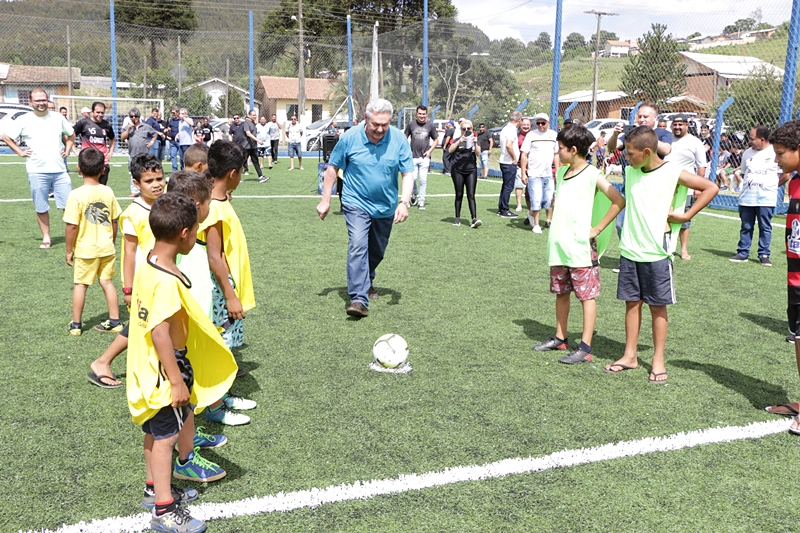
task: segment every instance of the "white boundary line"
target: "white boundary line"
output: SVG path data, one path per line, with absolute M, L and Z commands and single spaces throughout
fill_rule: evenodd
M 324 504 L 346 501 L 371 499 L 377 496 L 395 494 L 470 481 L 476 481 L 537 472 L 645 454 L 678 450 L 703 445 L 759 438 L 786 431 L 791 421 L 785 420 L 758 422 L 743 426 L 719 427 L 633 441 L 624 441 L 596 447 L 562 451 L 541 457 L 513 458 L 482 465 L 462 466 L 421 474 L 402 474 L 395 478 L 356 482 L 347 484 L 276 494 L 259 498 L 255 497 L 227 503 L 208 503 L 191 506 L 192 515 L 203 520 L 212 520 L 277 512 L 287 512 L 303 508 L 314 508 Z M 56 530 L 36 530 L 37 533 L 131 533 L 150 530 L 150 514 L 143 513 L 124 517 L 116 517 L 64 526 Z

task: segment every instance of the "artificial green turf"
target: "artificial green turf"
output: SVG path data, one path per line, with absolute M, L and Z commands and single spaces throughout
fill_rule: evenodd
M 727 262 L 738 239 L 738 221 L 699 215 L 693 223 L 690 261 L 675 260 L 678 305 L 671 307 L 667 353 L 668 385 L 655 387 L 646 381 L 652 349 L 647 310 L 640 340 L 641 369 L 612 376 L 601 371 L 622 354 L 624 304 L 615 299 L 616 240 L 603 259 L 593 362 L 573 367 L 557 364 L 558 354 L 532 352 L 531 345 L 554 334 L 555 318 L 545 253 L 547 235 L 534 235 L 518 221 L 495 217 L 498 181 L 478 183 L 480 228 L 452 227 L 452 196 L 427 198 L 427 211 L 412 209 L 409 221 L 395 227 L 375 284 L 382 297 L 370 306 L 370 317 L 356 322 L 346 316 L 346 232 L 342 215 L 333 213 L 323 222 L 315 215 L 316 159 L 305 161 L 306 171 L 288 171 L 285 157 L 260 185 L 252 172 L 234 194 L 234 205 L 248 237 L 258 306 L 247 315 L 242 356 L 249 374 L 236 383 L 233 391 L 259 401 L 249 426 L 229 428 L 197 422 L 230 437 L 226 447 L 202 453 L 229 470 L 228 478 L 201 488 L 201 502 L 219 502 L 487 462 L 713 427 L 776 419 L 762 407 L 800 398 L 792 346 L 785 342 L 785 258 L 780 227 L 773 233 L 773 268 Z M 141 430 L 131 423 L 123 391 L 94 388 L 85 378 L 89 363 L 106 348 L 114 336 L 87 330 L 79 339 L 68 336 L 73 274 L 64 262 L 63 222 L 53 208 L 53 249 L 42 250 L 31 202 L 0 203 L 0 298 L 4 319 L 0 325 L 0 379 L 7 398 L 0 415 L 1 478 L 0 531 L 52 528 L 85 520 L 138 513 L 144 477 Z M 457 485 L 285 513 L 211 522 L 210 531 L 791 531 L 785 519 L 796 503 L 790 489 L 799 472 L 794 439 L 785 433 L 753 441 L 722 444 Z M 368 370 L 373 340 L 390 331 L 408 339 L 412 374 L 382 375 Z M 30 197 L 23 165 L 0 165 L 3 178 L 0 200 Z M 108 317 L 102 293 L 97 285 L 89 290 L 83 318 L 87 328 Z M 428 194 L 452 194 L 450 179 L 435 172 L 429 177 Z M 128 196 L 124 167 L 116 167 L 109 180 L 119 196 Z M 581 306 L 574 299 L 569 336 L 574 344 L 580 336 Z M 301 195 L 305 198 L 245 198 L 252 195 Z M 112 367 L 124 379 L 123 355 Z

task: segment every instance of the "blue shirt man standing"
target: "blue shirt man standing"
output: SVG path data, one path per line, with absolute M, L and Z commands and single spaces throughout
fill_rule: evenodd
M 376 99 L 367 105 L 364 125 L 352 128 L 343 135 L 330 156 L 330 163 L 324 175 L 322 199 L 316 208 L 320 218 L 324 220 L 330 209 L 330 199 L 339 169 L 343 171 L 342 209 L 347 226 L 349 239 L 347 265 L 348 290 L 350 303 L 345 312 L 350 316 L 360 318 L 367 316 L 369 300 L 379 297 L 373 286 L 376 269 L 384 257 L 393 223 L 401 223 L 407 219 L 413 185 L 413 159 L 408 141 L 400 130 L 390 125 L 393 110 L 392 103 L 383 99 Z M 398 204 L 398 172 L 402 173 L 402 187 L 401 200 Z

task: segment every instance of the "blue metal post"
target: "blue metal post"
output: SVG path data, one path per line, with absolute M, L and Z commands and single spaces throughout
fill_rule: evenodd
M 347 15 L 347 44 L 348 50 L 347 55 L 348 67 L 348 109 L 349 125 L 353 126 L 354 116 L 353 91 L 353 71 L 352 48 L 352 36 L 351 19 L 350 15 Z
M 423 33 L 422 64 L 422 105 L 428 106 L 428 0 L 424 0 L 423 5 Z
M 794 0 L 793 3 L 788 36 L 787 52 L 786 56 L 781 100 L 779 116 L 779 124 L 791 120 L 794 103 L 798 58 L 798 48 L 800 45 L 800 0 Z
M 558 102 L 560 86 L 561 54 L 561 32 L 562 22 L 563 0 L 556 0 L 556 11 L 555 30 L 553 48 L 554 56 L 551 85 L 550 120 L 551 125 L 558 125 Z
M 254 110 L 254 34 L 253 11 L 249 11 L 249 89 L 250 101 L 249 110 Z
M 521 102 L 517 107 L 515 110 L 516 111 L 522 112 L 528 105 L 529 103 L 529 99 L 526 98 L 526 99 Z
M 631 113 L 629 117 L 629 125 L 633 125 L 635 124 L 636 116 L 638 112 L 639 107 L 641 106 L 643 102 L 639 101 L 634 107 L 631 111 Z
M 564 115 L 564 119 L 565 121 L 570 117 L 571 111 L 575 109 L 578 104 L 577 100 L 576 102 L 572 102 L 566 109 Z
M 114 1 L 110 0 L 110 27 L 111 79 L 111 89 L 113 98 L 117 98 L 117 72 L 116 49 L 115 20 L 115 12 Z M 116 120 L 118 112 L 116 100 L 112 100 L 112 108 L 111 119 L 112 129 L 116 124 Z
M 469 111 L 467 116 L 468 120 L 472 120 L 472 115 L 473 117 L 474 113 L 478 111 L 479 107 L 479 105 L 477 105 Z
M 717 110 L 715 125 L 723 125 L 723 116 L 728 107 L 734 103 L 734 97 L 729 97 Z M 712 145 L 712 154 L 719 154 L 720 142 L 722 127 L 716 127 L 714 131 Z M 711 164 L 706 178 L 712 181 L 716 181 L 716 175 L 718 163 L 718 157 L 714 156 L 711 160 Z
M 439 109 L 440 110 L 441 109 L 441 105 L 437 105 L 434 109 L 430 111 L 430 119 L 432 123 L 435 119 L 435 116 Z

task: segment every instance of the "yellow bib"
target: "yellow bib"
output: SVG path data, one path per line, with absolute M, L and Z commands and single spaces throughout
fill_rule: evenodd
M 230 388 L 235 378 L 237 367 L 232 354 L 207 315 L 190 293 L 188 287 L 175 275 L 154 265 L 149 260 L 138 268 L 134 277 L 127 363 L 127 398 L 133 421 L 140 425 L 150 419 L 162 408 L 170 405 L 172 401 L 170 382 L 163 371 L 151 337 L 153 329 L 183 308 L 189 317 L 187 347 L 187 356 L 194 370 L 194 383 L 190 402 L 198 407 L 197 412 L 221 398 Z
M 206 229 L 221 220 L 222 228 L 223 250 L 234 282 L 236 294 L 242 304 L 243 310 L 247 311 L 255 307 L 255 301 L 249 257 L 246 238 L 239 219 L 229 201 L 212 199 L 209 214 L 200 227 L 201 236 L 197 237 L 206 240 Z

